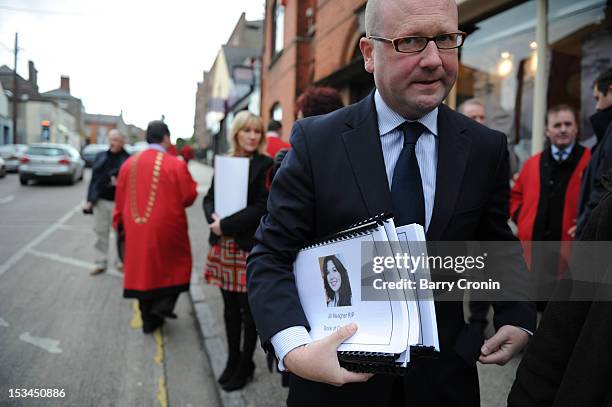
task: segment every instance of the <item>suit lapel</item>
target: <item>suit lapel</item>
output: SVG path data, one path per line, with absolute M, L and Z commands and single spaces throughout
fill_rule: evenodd
M 392 212 L 391 197 L 387 179 L 378 126 L 376 111 L 373 98 L 373 93 L 352 108 L 345 121 L 350 129 L 341 134 L 350 164 L 359 187 L 362 198 L 366 205 L 370 216 L 374 216 L 384 212 Z
M 445 105 L 440 105 L 438 116 L 438 157 L 436 181 L 436 188 L 432 218 L 427 233 L 428 240 L 439 240 L 452 216 L 460 190 L 462 186 L 462 181 L 470 150 L 471 140 L 463 133 L 465 130 L 458 121 L 454 119 L 455 112 Z

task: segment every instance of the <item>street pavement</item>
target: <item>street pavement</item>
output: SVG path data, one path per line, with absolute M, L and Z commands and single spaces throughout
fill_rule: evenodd
M 88 272 L 93 268 L 93 218 L 80 213 L 89 175 L 88 171 L 85 181 L 74 186 L 52 185 L 21 186 L 15 173 L 0 180 L 0 406 L 177 406 L 271 407 L 285 405 L 287 390 L 280 386 L 280 374 L 268 372 L 263 351 L 257 346 L 255 357 L 256 368 L 254 380 L 241 391 L 226 393 L 218 388 L 216 381 L 224 366 L 227 354 L 223 321 L 223 305 L 218 288 L 202 284 L 202 272 L 208 249 L 208 231 L 202 211 L 202 197 L 210 185 L 213 169 L 192 161 L 190 169 L 198 184 L 199 198 L 188 210 L 189 230 L 194 260 L 191 292 L 181 295 L 177 308 L 179 319 L 170 321 L 154 336 L 141 334 L 139 316 L 135 302 L 121 298 L 122 276 L 114 269 L 93 278 Z M 508 366 L 479 366 L 482 406 L 503 407 L 519 360 L 513 360 Z M 64 389 L 65 398 L 27 399 L 9 398 L 9 389 Z M 115 254 L 111 241 L 111 255 Z

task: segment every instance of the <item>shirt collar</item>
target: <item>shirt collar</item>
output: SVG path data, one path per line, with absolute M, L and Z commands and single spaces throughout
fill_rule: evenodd
M 154 143 L 150 143 L 148 148 L 151 149 L 155 150 L 166 153 L 166 149 L 160 144 Z
M 571 153 L 575 144 L 575 142 L 574 142 L 564 149 L 561 149 L 556 146 L 551 144 L 551 150 L 554 158 L 556 156 L 559 151 L 563 151 L 566 156 L 569 156 Z
M 379 132 L 381 137 L 396 129 L 398 126 L 407 121 L 412 121 L 406 119 L 389 107 L 382 98 L 378 90 L 376 90 L 374 96 L 375 105 L 377 113 Z M 437 136 L 437 126 L 438 106 L 435 109 L 429 112 L 420 118 L 416 120 L 425 126 L 429 132 L 435 136 Z

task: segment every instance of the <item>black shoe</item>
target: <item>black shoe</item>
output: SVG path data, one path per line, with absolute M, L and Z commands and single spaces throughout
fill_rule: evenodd
M 220 386 L 226 391 L 229 392 L 239 390 L 245 387 L 253 378 L 255 367 L 254 363 L 251 361 L 245 362 L 241 362 L 236 372 L 232 377 L 231 380 L 224 385 Z
M 229 356 L 225 367 L 221 375 L 217 380 L 219 384 L 223 386 L 229 382 L 237 371 L 240 359 L 239 355 L 235 356 Z

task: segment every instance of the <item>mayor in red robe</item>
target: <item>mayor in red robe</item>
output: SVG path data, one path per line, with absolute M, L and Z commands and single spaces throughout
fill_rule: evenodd
M 147 140 L 150 144 L 150 148 L 128 159 L 120 169 L 116 192 L 116 202 L 113 220 L 114 228 L 125 232 L 124 286 L 124 298 L 138 298 L 143 322 L 143 331 L 148 334 L 161 326 L 165 317 L 176 318 L 173 309 L 179 294 L 189 289 L 192 265 L 192 259 L 185 208 L 192 205 L 197 196 L 196 184 L 183 161 L 167 153 L 166 148 L 170 143 L 170 133 L 166 124 L 160 121 L 150 122 L 147 131 Z
M 536 282 L 538 286 L 538 299 L 545 303 L 546 294 L 554 285 L 554 280 L 566 269 L 566 261 L 569 257 L 570 244 L 548 244 L 532 245 L 531 241 L 567 242 L 573 240 L 572 230 L 576 224 L 580 187 L 583 173 L 590 159 L 590 151 L 576 143 L 578 130 L 574 113 L 571 107 L 563 104 L 548 109 L 546 133 L 549 143 L 545 150 L 526 161 L 511 191 L 510 204 L 510 216 L 518 226 L 518 237 L 523 243 L 527 263 L 537 275 Z

